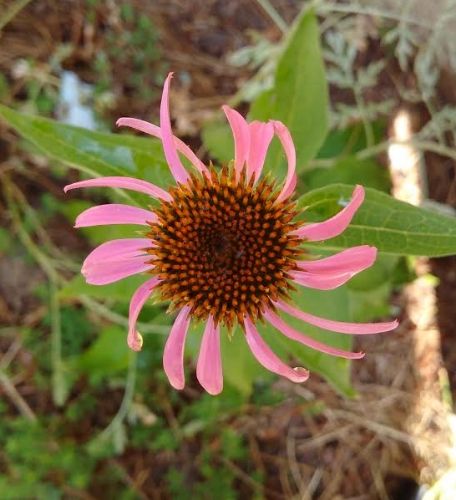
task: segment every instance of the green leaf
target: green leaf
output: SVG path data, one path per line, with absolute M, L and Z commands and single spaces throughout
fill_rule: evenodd
M 390 187 L 390 177 L 387 169 L 371 159 L 360 160 L 355 157 L 345 157 L 329 168 L 315 168 L 305 172 L 303 176 L 303 181 L 306 191 L 326 186 L 329 184 L 337 183 L 352 184 L 361 184 L 366 187 L 371 187 L 383 191 L 389 191 Z
M 250 117 L 261 120 L 274 119 L 281 120 L 289 128 L 296 147 L 298 171 L 302 170 L 306 165 L 316 154 L 324 141 L 328 128 L 328 90 L 321 50 L 318 23 L 315 13 L 311 10 L 304 9 L 303 13 L 299 16 L 286 41 L 283 52 L 279 59 L 275 76 L 275 83 L 273 89 L 261 94 L 252 105 Z M 276 141 L 271 147 L 268 163 L 271 170 L 277 175 L 285 173 L 284 155 Z
M 204 125 L 202 132 L 202 139 L 211 156 L 217 159 L 222 163 L 227 163 L 234 158 L 234 146 L 231 131 L 227 122 L 226 121 L 212 120 Z
M 368 147 L 364 126 L 362 123 L 356 123 L 343 129 L 338 129 L 332 130 L 328 133 L 322 146 L 318 152 L 317 158 L 328 158 L 333 159 L 337 157 L 341 159 L 344 157 L 352 155 Z M 378 144 L 384 139 L 386 131 L 386 126 L 380 121 L 371 123 L 373 131 L 374 139 L 374 144 Z
M 0 116 L 22 136 L 34 145 L 44 154 L 73 167 L 90 176 L 108 176 L 113 175 L 130 176 L 144 179 L 162 186 L 170 184 L 172 178 L 163 155 L 161 143 L 151 138 L 136 137 L 132 135 L 101 133 L 63 124 L 56 121 L 40 117 L 22 114 L 0 104 Z M 143 199 L 134 194 L 130 198 Z
M 419 255 L 437 257 L 456 254 L 456 218 L 445 215 L 426 209 L 413 206 L 374 189 L 366 188 L 366 198 L 349 227 L 344 231 L 342 235 L 322 243 L 306 243 L 307 246 L 319 249 L 339 250 L 357 245 L 366 244 L 376 246 L 379 251 L 396 255 Z M 300 197 L 298 201 L 298 209 L 305 210 L 303 217 L 309 222 L 325 220 L 340 211 L 350 199 L 354 186 L 335 184 L 309 192 Z
M 114 325 L 104 328 L 94 343 L 80 356 L 75 359 L 75 363 L 80 370 L 92 376 L 99 377 L 103 377 L 126 369 L 128 365 L 128 361 L 129 351 L 126 340 L 126 333 L 124 328 Z
M 253 383 L 256 379 L 261 378 L 269 380 L 273 377 L 271 374 L 261 366 L 251 353 L 246 342 L 244 334 L 240 328 L 236 328 L 231 337 L 225 329 L 221 330 L 221 344 L 224 378 L 227 383 L 235 387 L 239 392 L 245 396 L 249 396 L 253 389 Z
M 350 361 L 345 359 L 331 356 L 309 348 L 287 338 L 269 324 L 259 326 L 259 331 L 273 350 L 285 361 L 289 362 L 290 358 L 294 359 L 295 363 L 310 370 L 312 377 L 312 372 L 319 373 L 340 392 L 344 395 L 350 397 L 356 394 L 350 383 Z M 330 319 L 342 321 L 351 321 L 350 308 L 350 295 L 346 286 L 330 291 L 320 291 L 299 287 L 292 295 L 292 302 L 297 308 L 315 315 Z M 297 330 L 326 344 L 346 350 L 350 350 L 352 346 L 352 337 L 344 334 L 329 332 L 307 324 L 293 317 L 280 313 L 280 315 L 286 322 Z
M 102 286 L 88 285 L 82 275 L 76 275 L 73 279 L 66 284 L 58 293 L 60 299 L 72 299 L 77 298 L 82 295 L 98 299 L 108 299 L 123 302 L 129 302 L 134 292 L 140 285 L 144 283 L 144 276 L 138 275 L 127 278 L 114 283 Z

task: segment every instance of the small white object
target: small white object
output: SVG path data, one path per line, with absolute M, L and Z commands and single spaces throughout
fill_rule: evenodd
M 59 120 L 64 123 L 81 127 L 91 130 L 95 130 L 97 128 L 93 110 L 85 104 L 92 93 L 92 87 L 85 83 L 83 83 L 75 73 L 70 71 L 62 71 L 61 83 L 57 116 Z

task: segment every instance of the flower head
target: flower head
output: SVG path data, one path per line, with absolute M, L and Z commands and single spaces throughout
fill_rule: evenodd
M 292 197 L 296 184 L 296 158 L 294 146 L 288 129 L 279 121 L 247 123 L 240 113 L 226 106 L 222 107 L 234 134 L 235 160 L 218 171 L 203 164 L 186 145 L 172 134 L 168 99 L 171 73 L 165 81 L 160 110 L 160 127 L 134 118 L 120 118 L 116 124 L 131 127 L 161 139 L 166 159 L 177 185 L 167 191 L 143 180 L 126 177 L 106 177 L 77 182 L 65 187 L 65 191 L 76 188 L 96 186 L 117 187 L 146 193 L 159 202 L 157 208 L 149 209 L 119 204 L 95 206 L 81 213 L 76 221 L 76 227 L 110 224 L 133 224 L 145 226 L 144 237 L 108 241 L 91 252 L 84 262 L 82 272 L 88 283 L 99 285 L 111 283 L 137 273 L 147 273 L 151 276 L 134 293 L 130 301 L 128 344 L 134 350 L 141 350 L 143 339 L 135 327 L 141 309 L 153 292 L 157 290 L 177 315 L 166 342 L 163 359 L 164 369 L 172 386 L 181 390 L 185 384 L 183 362 L 185 340 L 191 320 L 203 321 L 205 325 L 197 365 L 197 378 L 208 393 L 217 394 L 222 390 L 223 380 L 220 347 L 220 327 L 239 325 L 253 354 L 264 367 L 295 382 L 305 382 L 309 374 L 304 367 L 291 368 L 276 356 L 264 341 L 256 326 L 260 320 L 266 321 L 287 337 L 322 352 L 350 359 L 359 359 L 365 354 L 345 351 L 321 343 L 293 329 L 277 313 L 282 312 L 321 328 L 345 334 L 367 334 L 389 331 L 397 326 L 397 321 L 372 324 L 346 323 L 323 319 L 297 309 L 290 304 L 289 291 L 296 285 L 324 290 L 334 289 L 374 263 L 377 249 L 366 245 L 351 248 L 326 258 L 311 260 L 300 245 L 305 241 L 319 241 L 334 237 L 346 229 L 364 198 L 362 186 L 355 187 L 351 201 L 335 216 L 321 223 L 305 224 L 295 222 L 297 211 Z M 275 135 L 280 140 L 288 162 L 288 172 L 282 184 L 262 173 L 268 146 Z M 189 160 L 196 170 L 189 173 L 180 160 L 179 152 Z

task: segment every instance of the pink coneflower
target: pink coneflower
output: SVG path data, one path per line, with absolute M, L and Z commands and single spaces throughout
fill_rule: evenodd
M 76 182 L 65 187 L 65 191 L 83 187 L 116 187 L 147 193 L 160 203 L 154 210 L 119 204 L 100 205 L 89 209 L 78 215 L 75 228 L 109 224 L 133 224 L 147 226 L 143 238 L 112 240 L 101 245 L 91 252 L 83 264 L 82 272 L 88 283 L 96 285 L 108 284 L 138 273 L 152 274 L 135 292 L 130 302 L 128 344 L 135 351 L 141 350 L 143 340 L 136 328 L 137 319 L 143 306 L 154 291 L 158 291 L 177 315 L 166 342 L 163 359 L 164 369 L 172 386 L 181 390 L 185 383 L 183 363 L 185 340 L 191 319 L 205 323 L 197 366 L 197 378 L 205 390 L 214 395 L 222 392 L 223 380 L 220 347 L 220 327 L 239 324 L 254 356 L 265 368 L 294 382 L 304 382 L 310 375 L 305 368 L 288 366 L 268 347 L 256 327 L 260 321 L 266 321 L 287 337 L 324 353 L 349 359 L 360 359 L 364 353 L 344 351 L 324 344 L 295 330 L 278 315 L 279 311 L 321 328 L 345 334 L 371 334 L 393 330 L 397 325 L 397 321 L 372 324 L 347 323 L 323 319 L 296 309 L 289 302 L 289 291 L 296 285 L 324 290 L 334 289 L 374 263 L 377 249 L 366 245 L 351 248 L 326 258 L 312 260 L 300 246 L 306 241 L 320 241 L 337 236 L 345 230 L 364 198 L 364 189 L 356 186 L 351 200 L 337 215 L 321 223 L 305 224 L 294 222 L 297 211 L 292 197 L 296 184 L 296 158 L 294 146 L 288 129 L 279 121 L 247 123 L 239 113 L 227 106 L 223 107 L 234 136 L 235 160 L 218 172 L 212 167 L 206 167 L 185 144 L 172 134 L 169 110 L 170 73 L 165 81 L 160 108 L 160 127 L 135 118 L 120 118 L 116 125 L 131 127 L 161 139 L 166 159 L 177 184 L 167 191 L 143 180 L 126 177 L 106 177 Z M 263 165 L 270 142 L 275 135 L 281 141 L 288 164 L 288 172 L 281 187 L 270 177 L 262 176 Z M 182 164 L 178 152 L 186 157 L 196 170 L 190 174 Z

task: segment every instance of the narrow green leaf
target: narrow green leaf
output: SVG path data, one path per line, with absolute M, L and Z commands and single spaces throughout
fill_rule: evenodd
M 306 246 L 322 249 L 338 250 L 357 245 L 366 244 L 375 246 L 382 252 L 398 255 L 420 255 L 434 257 L 456 254 L 456 218 L 445 215 L 426 209 L 413 206 L 374 189 L 366 188 L 366 198 L 349 227 L 339 237 L 320 243 L 308 243 Z M 304 215 L 306 221 L 320 221 L 332 216 L 343 208 L 350 199 L 354 187 L 342 184 L 335 184 L 311 191 L 300 197 L 298 201 L 298 209 L 305 210 Z
M 58 295 L 60 299 L 74 299 L 82 296 L 86 296 L 98 299 L 108 299 L 128 303 L 136 289 L 144 282 L 144 276 L 139 275 L 130 277 L 126 279 L 110 284 L 102 286 L 98 286 L 87 284 L 83 276 L 79 273 L 63 287 L 59 290 Z
M 289 128 L 296 147 L 298 171 L 303 169 L 309 161 L 315 156 L 323 142 L 328 130 L 328 90 L 320 44 L 320 37 L 316 15 L 312 10 L 305 9 L 296 21 L 286 40 L 283 52 L 278 62 L 273 89 L 261 94 L 252 105 L 250 117 L 261 120 L 272 119 L 281 120 Z M 284 174 L 284 156 L 276 142 L 269 156 L 269 166 L 277 174 Z

